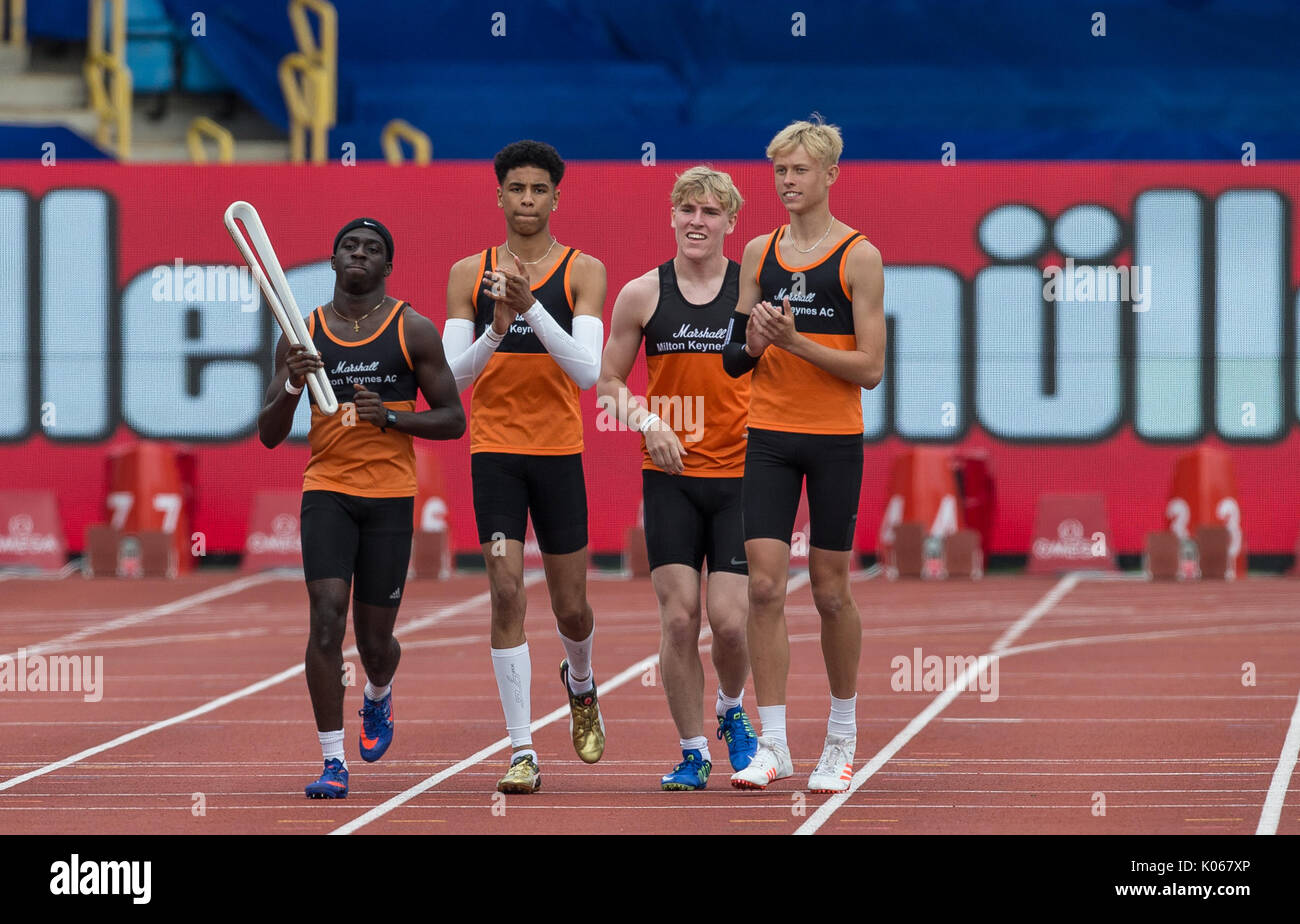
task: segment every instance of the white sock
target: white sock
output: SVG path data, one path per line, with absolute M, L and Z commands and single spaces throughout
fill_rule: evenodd
M 703 760 L 711 762 L 711 755 L 709 749 L 707 736 L 702 735 L 688 739 L 679 739 L 680 746 L 683 751 L 694 750 L 700 751 Z
M 830 714 L 828 722 L 828 734 L 841 737 L 855 737 L 857 729 L 856 722 L 856 704 L 857 694 L 847 699 L 838 699 L 832 695 Z
M 507 649 L 491 649 L 492 662 L 509 737 L 513 748 L 519 748 L 531 745 L 531 664 L 527 642 L 519 646 Z
M 391 683 L 382 687 L 374 687 L 368 679 L 364 689 L 364 697 L 369 700 L 376 702 L 381 700 L 391 692 Z
M 346 761 L 344 749 L 344 729 L 326 732 L 317 732 L 324 760 L 337 759 L 341 761 L 346 769 Z
M 565 650 L 569 668 L 569 685 L 571 692 L 576 694 L 588 692 L 594 687 L 591 666 L 591 645 L 594 632 L 594 627 L 592 633 L 583 641 L 574 641 L 557 632 Z
M 526 748 L 516 751 L 511 754 L 510 761 L 512 765 L 517 760 L 525 756 L 530 756 L 535 764 L 539 763 L 536 751 L 531 748 Z
M 717 698 L 715 708 L 718 717 L 722 717 L 732 710 L 741 706 L 744 693 L 742 688 L 740 695 L 734 698 L 730 697 L 719 687 L 717 693 Z
M 758 706 L 761 736 L 778 741 L 788 748 L 788 743 L 786 737 L 786 706 L 782 704 L 773 706 Z

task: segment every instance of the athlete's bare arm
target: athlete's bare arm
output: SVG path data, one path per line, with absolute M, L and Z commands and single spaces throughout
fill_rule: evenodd
M 445 357 L 440 336 L 432 321 L 407 306 L 404 310 L 404 326 L 407 346 L 417 383 L 430 407 L 424 411 L 395 411 L 397 421 L 390 427 L 418 438 L 437 440 L 457 439 L 465 432 L 466 419 L 454 378 Z
M 864 240 L 852 246 L 845 269 L 845 280 L 850 290 L 857 346 L 853 351 L 828 347 L 798 334 L 787 298 L 779 309 L 764 301 L 756 305 L 750 327 L 755 326 L 776 345 L 813 364 L 836 377 L 868 389 L 874 388 L 883 376 L 886 328 L 883 309 L 883 265 L 879 250 Z
M 597 385 L 598 406 L 632 429 L 639 430 L 650 411 L 641 400 L 630 394 L 626 381 L 635 361 L 643 338 L 644 328 L 652 316 L 659 294 L 658 272 L 657 268 L 625 284 L 617 297 L 612 310 L 609 336 L 603 354 L 600 378 Z M 645 434 L 647 450 L 655 464 L 669 474 L 680 474 L 684 469 L 681 458 L 687 451 L 673 431 L 662 420 L 652 423 Z
M 573 260 L 570 275 L 570 281 L 574 304 L 574 316 L 587 315 L 599 318 L 603 316 L 603 307 L 607 291 L 606 270 L 602 262 L 588 254 L 581 253 Z
M 599 406 L 615 416 L 624 425 L 637 429 L 648 412 L 640 400 L 631 395 L 625 381 L 635 362 L 643 337 L 644 326 L 655 303 L 658 291 L 657 270 L 653 270 L 625 284 L 617 297 L 611 313 L 610 333 L 603 352 L 601 375 L 597 385 L 597 400 Z
M 285 388 L 286 381 L 291 381 L 295 388 L 305 387 L 307 374 L 324 367 L 318 355 L 310 351 L 308 347 L 301 345 L 290 347 L 286 338 L 282 334 L 277 345 L 275 360 L 276 370 L 268 387 L 262 408 L 257 419 L 259 437 L 264 446 L 272 448 L 280 444 L 289 434 L 292 428 L 293 417 L 302 395 L 290 395 Z
M 735 313 L 746 318 L 744 330 L 739 329 L 740 317 L 733 317 L 731 334 L 728 343 L 724 345 L 723 358 L 724 369 L 733 377 L 738 377 L 753 369 L 757 359 L 771 342 L 757 324 L 747 322 L 761 295 L 757 277 L 768 236 L 764 235 L 753 239 L 747 244 L 743 253 L 739 281 L 739 295 Z

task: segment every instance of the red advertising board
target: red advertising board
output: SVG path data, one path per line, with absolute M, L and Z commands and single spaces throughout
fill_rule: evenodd
M 1037 499 L 1044 493 L 1102 493 L 1111 512 L 1114 552 L 1137 552 L 1147 531 L 1168 527 L 1165 509 L 1174 461 L 1198 444 L 1220 448 L 1234 463 L 1243 545 L 1252 552 L 1290 552 L 1297 526 L 1280 512 L 1300 508 L 1295 298 L 1298 236 L 1291 232 L 1292 202 L 1300 192 L 1300 165 L 1152 163 L 1032 163 L 934 164 L 845 162 L 831 196 L 834 214 L 863 231 L 884 255 L 891 339 L 884 382 L 863 398 L 866 460 L 858 523 L 859 549 L 876 548 L 893 458 L 918 443 L 987 456 L 998 481 L 987 553 L 1028 553 Z M 356 215 L 377 216 L 392 230 L 397 247 L 388 289 L 442 326 L 447 272 L 454 261 L 505 239 L 490 162 L 427 166 L 104 166 L 61 163 L 57 167 L 11 166 L 0 184 L 0 277 L 14 282 L 0 297 L 0 324 L 16 334 L 0 345 L 0 364 L 16 373 L 0 413 L 0 456 L 13 489 L 57 491 L 64 533 L 77 550 L 86 526 L 104 518 L 104 455 L 122 443 L 156 439 L 195 450 L 195 500 L 189 529 L 205 534 L 208 552 L 243 551 L 255 494 L 299 489 L 306 457 L 304 420 L 287 443 L 269 451 L 256 439 L 255 422 L 267 382 L 275 334 L 220 219 L 229 202 L 246 198 L 258 208 L 304 308 L 330 297 L 329 245 L 337 229 Z M 621 285 L 674 254 L 667 197 L 685 162 L 645 166 L 575 161 L 566 175 L 553 228 L 559 239 L 599 258 L 608 270 L 606 316 Z M 592 551 L 619 552 L 638 511 L 640 467 L 636 434 L 601 431 L 592 390 L 583 394 Z M 738 259 L 746 241 L 777 226 L 784 218 L 766 162 L 726 163 L 747 201 L 726 251 Z M 476 550 L 467 439 L 426 447 L 439 457 L 449 504 L 447 522 L 458 551 Z M 644 390 L 644 365 L 639 363 L 629 385 Z

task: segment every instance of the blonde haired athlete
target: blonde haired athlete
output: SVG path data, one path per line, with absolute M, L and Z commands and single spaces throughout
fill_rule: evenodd
M 789 215 L 789 223 L 748 243 L 743 256 L 739 298 L 723 360 L 729 374 L 738 377 L 752 371 L 743 503 L 749 578 L 748 638 L 761 730 L 758 749 L 751 764 L 731 777 L 734 787 L 759 789 L 794 773 L 786 733 L 786 684 L 789 667 L 789 644 L 784 610 L 790 542 L 802 487 L 806 481 L 810 519 L 809 581 L 821 623 L 821 645 L 832 697 L 823 753 L 807 785 L 814 792 L 836 792 L 848 789 L 856 747 L 856 684 L 861 642 L 860 619 L 848 581 L 863 465 L 861 388 L 875 388 L 883 374 L 886 332 L 883 310 L 883 271 L 880 253 L 859 233 L 831 215 L 828 192 L 838 176 L 842 141 L 838 129 L 816 118 L 787 125 L 768 146 L 778 194 Z
M 712 659 L 719 681 L 716 703 L 717 737 L 726 741 L 733 771 L 749 765 L 757 740 L 741 704 L 749 665 L 745 640 L 746 565 L 741 514 L 741 484 L 745 451 L 744 429 L 749 400 L 747 380 L 738 388 L 718 361 L 739 291 L 739 264 L 725 257 L 722 244 L 734 228 L 742 200 L 729 175 L 699 165 L 684 172 L 673 187 L 671 217 L 677 245 L 676 257 L 626 284 L 615 302 L 597 390 L 602 410 L 643 433 L 643 496 L 647 547 L 662 624 L 660 663 L 670 711 L 678 730 L 682 761 L 659 781 L 664 790 L 704 790 L 713 764 L 702 720 L 704 676 L 698 650 L 701 621 L 701 570 L 708 563 L 707 608 L 712 634 Z M 649 378 L 646 403 L 632 396 L 625 382 L 644 338 Z

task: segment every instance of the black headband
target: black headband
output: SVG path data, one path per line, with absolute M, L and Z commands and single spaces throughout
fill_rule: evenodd
M 374 219 L 362 217 L 354 219 L 346 224 L 338 233 L 334 240 L 332 253 L 336 253 L 340 242 L 349 231 L 359 228 L 365 228 L 375 232 L 382 238 L 386 246 L 388 263 L 393 260 L 394 246 L 392 235 L 383 224 Z

